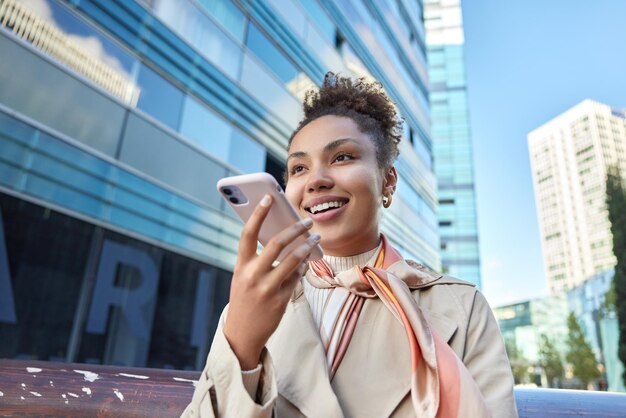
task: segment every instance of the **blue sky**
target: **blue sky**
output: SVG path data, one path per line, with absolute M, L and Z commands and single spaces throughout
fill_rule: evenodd
M 532 130 L 585 99 L 590 98 L 618 108 L 626 108 L 626 0 L 463 0 L 470 117 L 474 149 L 482 271 L 483 291 L 493 307 L 547 295 L 526 136 Z

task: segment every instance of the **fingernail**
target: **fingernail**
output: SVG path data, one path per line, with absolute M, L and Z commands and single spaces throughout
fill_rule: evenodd
M 268 194 L 266 194 L 262 199 L 260 202 L 260 205 L 264 207 L 270 206 L 269 205 L 271 200 L 271 196 Z
M 313 244 L 317 244 L 320 240 L 321 236 L 318 234 L 312 234 L 309 239 L 309 241 Z
M 305 218 L 302 222 L 302 223 L 305 227 L 309 227 L 313 225 L 313 222 L 311 218 Z

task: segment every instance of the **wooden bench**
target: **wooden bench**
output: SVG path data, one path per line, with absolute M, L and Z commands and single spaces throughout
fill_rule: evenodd
M 137 417 L 178 417 L 191 398 L 199 372 L 156 369 L 134 368 L 111 366 L 0 359 L 0 416 L 29 417 L 87 417 L 91 416 L 124 418 Z M 516 388 L 515 393 L 520 418 L 533 418 L 590 417 L 605 418 L 626 416 L 626 394 L 550 389 Z

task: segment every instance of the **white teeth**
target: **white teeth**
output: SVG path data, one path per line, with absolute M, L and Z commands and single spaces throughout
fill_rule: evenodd
M 332 202 L 327 202 L 313 206 L 309 209 L 312 214 L 314 214 L 320 211 L 329 209 L 330 208 L 338 208 L 344 205 L 344 202 L 334 201 Z

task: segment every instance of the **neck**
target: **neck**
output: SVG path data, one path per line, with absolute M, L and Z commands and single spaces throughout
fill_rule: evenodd
M 367 265 L 370 260 L 377 255 L 381 242 L 378 245 L 367 251 L 357 254 L 349 256 L 343 256 L 325 255 L 324 259 L 336 274 L 350 269 L 357 265 L 362 266 Z

